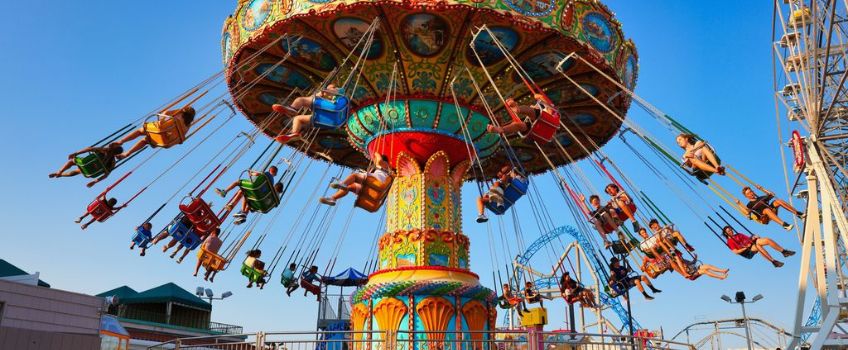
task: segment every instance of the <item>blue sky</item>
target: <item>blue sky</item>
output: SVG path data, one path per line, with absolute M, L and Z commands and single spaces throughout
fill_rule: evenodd
M 234 7 L 234 1 L 87 2 L 6 1 L 0 7 L 9 17 L 0 23 L 0 90 L 7 104 L 2 113 L 6 134 L 1 140 L 7 164 L 0 178 L 7 186 L 0 216 L 6 226 L 0 232 L 0 256 L 28 271 L 38 271 L 56 288 L 95 294 L 125 284 L 141 291 L 172 280 L 190 291 L 204 282 L 191 276 L 193 258 L 178 266 L 154 249 L 144 258 L 128 250 L 130 231 L 195 171 L 204 158 L 198 155 L 165 178 L 114 219 L 81 232 L 72 221 L 99 191 L 86 189 L 81 179 L 48 180 L 46 175 L 62 164 L 67 154 L 96 140 L 220 69 L 220 34 L 222 22 Z M 775 120 L 771 68 L 771 4 L 748 1 L 701 2 L 685 1 L 616 1 L 606 2 L 624 25 L 625 34 L 635 41 L 641 58 L 637 93 L 706 138 L 719 150 L 723 159 L 785 197 Z M 730 253 L 681 204 L 680 200 L 643 170 L 619 144 L 613 142 L 606 150 L 677 222 L 705 261 L 731 269 L 731 277 L 724 282 L 705 278 L 692 282 L 667 274 L 654 283 L 665 291 L 651 303 L 634 297 L 633 312 L 643 325 L 671 333 L 696 320 L 737 316 L 738 308 L 720 301 L 719 296 L 743 290 L 751 295 L 762 293 L 767 298 L 749 308 L 751 313 L 789 328 L 799 265 L 798 257 L 790 258 L 782 269 L 773 269 L 764 259 L 745 260 Z M 214 321 L 244 325 L 248 330 L 310 329 L 297 314 L 315 315 L 316 305 L 311 298 L 285 298 L 276 279 L 263 291 L 245 289 L 243 278 L 235 270 L 222 273 L 212 288 L 219 292 L 233 290 L 234 297 L 215 304 Z M 379 218 L 357 211 L 337 265 L 362 266 Z M 464 188 L 465 231 L 472 239 L 472 268 L 482 276 L 492 275 L 485 226 L 473 224 L 473 187 Z M 116 190 L 117 197 L 126 198 L 186 149 L 164 154 Z M 798 248 L 797 238 L 777 227 L 748 225 L 791 249 Z M 558 225 L 571 224 L 560 196 L 542 196 Z M 316 184 L 306 184 L 281 222 L 294 218 L 307 195 Z M 526 243 L 539 236 L 525 203 L 518 208 L 524 216 Z M 631 117 L 655 131 L 669 145 L 673 140 L 635 108 Z M 263 247 L 273 251 L 287 231 L 277 224 Z M 230 135 L 199 148 L 198 154 L 212 154 Z M 225 129 L 231 135 L 250 126 L 240 117 Z M 350 202 L 340 208 L 333 227 L 339 231 L 350 207 Z M 555 193 L 547 175 L 537 182 L 544 193 Z M 164 224 L 167 213 L 156 220 L 156 228 Z M 558 314 L 563 305 L 554 305 L 549 313 Z M 711 204 L 720 204 L 716 197 L 707 197 Z M 551 265 L 542 256 L 537 264 Z M 554 323 L 563 321 L 560 316 L 551 316 Z M 325 261 L 331 246 L 322 252 Z

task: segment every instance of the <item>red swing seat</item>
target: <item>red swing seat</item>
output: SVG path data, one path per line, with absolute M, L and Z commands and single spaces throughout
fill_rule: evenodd
M 88 205 L 87 210 L 88 214 L 98 222 L 102 222 L 108 219 L 115 213 L 115 209 L 108 205 L 107 200 L 105 196 L 99 196 L 92 202 Z
M 321 289 L 320 285 L 316 285 L 310 282 L 303 278 L 301 278 L 300 281 L 300 286 L 309 292 L 316 295 L 320 294 Z
M 560 117 L 559 113 L 550 111 L 544 108 L 540 113 L 539 117 L 534 121 L 529 131 L 526 135 L 520 134 L 524 138 L 529 139 L 540 144 L 546 144 L 552 141 L 554 137 L 559 130 L 560 126 Z
M 615 212 L 618 217 L 618 219 L 622 221 L 626 221 L 630 218 L 624 213 L 624 211 L 619 208 L 616 208 Z M 636 214 L 637 208 L 635 204 L 631 202 L 631 203 L 627 204 L 627 208 L 629 209 L 632 214 Z
M 214 211 L 210 208 L 209 204 L 199 197 L 195 197 L 188 205 L 182 204 L 178 205 L 182 213 L 192 222 L 194 230 L 200 235 L 205 235 L 221 225 L 221 221 Z

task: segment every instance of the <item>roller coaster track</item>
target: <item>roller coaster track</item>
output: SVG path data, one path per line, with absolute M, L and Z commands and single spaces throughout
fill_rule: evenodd
M 564 234 L 568 234 L 576 241 L 587 256 L 591 264 L 591 271 L 599 281 L 606 281 L 607 277 L 605 271 L 602 260 L 588 238 L 577 230 L 570 226 L 561 226 L 544 234 L 530 245 L 523 254 L 517 256 L 515 260 L 516 266 L 527 266 L 531 258 L 553 240 L 557 239 Z M 615 312 L 622 324 L 620 332 L 627 327 L 629 319 L 626 308 L 621 305 L 617 298 L 613 298 L 603 291 L 599 290 L 598 292 L 601 303 Z M 537 288 L 554 288 L 558 286 L 557 276 L 552 276 L 534 281 Z M 632 320 L 634 329 L 643 329 L 635 318 Z

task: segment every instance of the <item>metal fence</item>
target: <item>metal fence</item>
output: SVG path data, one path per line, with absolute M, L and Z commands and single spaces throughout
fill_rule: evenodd
M 232 336 L 200 337 L 178 339 L 150 347 L 150 350 L 293 350 L 622 350 L 626 349 L 639 350 L 658 349 L 669 350 L 694 350 L 693 345 L 660 339 L 606 334 L 499 330 L 490 332 L 429 332 L 417 331 L 379 332 L 375 331 L 367 332 L 262 332 L 239 335 L 244 337 L 244 341 L 232 342 Z

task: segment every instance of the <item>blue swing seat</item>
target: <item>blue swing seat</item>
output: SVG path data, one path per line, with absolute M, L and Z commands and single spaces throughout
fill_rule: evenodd
M 175 218 L 171 223 L 168 228 L 168 232 L 170 236 L 178 241 L 182 241 L 189 232 L 193 232 L 191 225 L 185 225 L 182 221 L 182 214 Z
M 196 249 L 202 242 L 202 238 L 191 228 L 187 233 L 182 236 L 178 241 L 180 245 L 189 251 Z
M 491 201 L 486 203 L 486 207 L 491 211 L 497 215 L 502 215 L 517 201 L 523 196 L 525 195 L 529 185 L 529 180 L 525 178 L 513 177 L 503 190 L 504 194 L 504 204 L 501 208 Z
M 142 228 L 144 227 L 139 226 L 136 230 L 132 240 L 136 245 L 138 247 L 144 249 L 148 248 L 152 239 L 152 232 L 149 230 Z
M 350 114 L 350 99 L 343 94 L 343 89 L 340 89 L 338 94 L 331 99 L 314 96 L 312 109 L 313 113 L 312 118 L 312 125 L 320 129 L 337 129 L 346 123 Z

